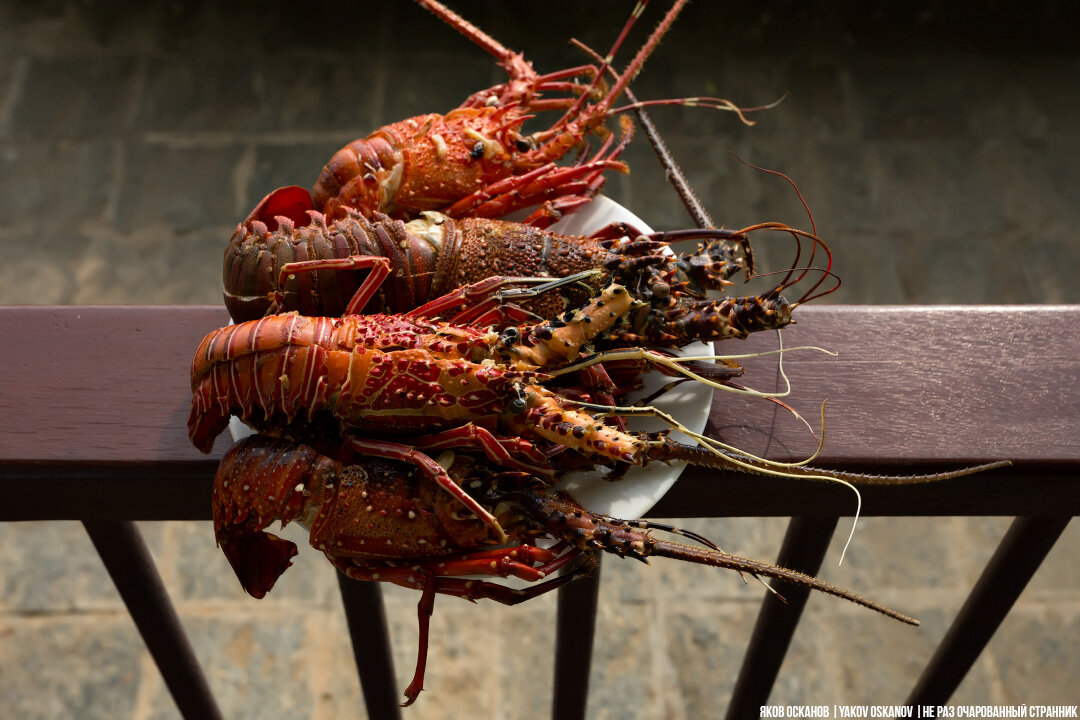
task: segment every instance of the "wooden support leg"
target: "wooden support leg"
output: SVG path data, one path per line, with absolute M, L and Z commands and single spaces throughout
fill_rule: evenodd
M 786 604 L 771 593 L 767 593 L 762 604 L 742 666 L 734 688 L 726 716 L 730 719 L 757 717 L 760 707 L 766 703 L 810 593 L 810 588 L 789 585 L 777 582 L 773 586 L 788 600 Z M 789 525 L 776 564 L 811 575 L 817 575 L 837 524 L 837 518 L 793 517 Z
M 978 657 L 1071 519 L 1064 517 L 1019 517 L 1015 519 L 976 583 L 954 622 L 939 645 L 907 701 L 908 705 L 945 705 Z
M 218 708 L 151 556 L 134 521 L 83 521 L 84 526 L 123 600 L 158 668 L 182 716 L 187 720 L 218 720 L 223 718 Z
M 592 574 L 560 589 L 558 595 L 553 704 L 552 717 L 558 720 L 584 720 L 586 710 L 600 578 L 599 564 Z
M 378 583 L 351 579 L 340 573 L 337 573 L 366 709 L 369 717 L 393 719 L 401 716 L 390 642 L 386 622 L 381 590 Z

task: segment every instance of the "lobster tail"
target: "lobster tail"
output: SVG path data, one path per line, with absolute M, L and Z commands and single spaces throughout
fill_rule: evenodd
M 213 447 L 215 439 L 228 427 L 230 414 L 212 396 L 212 391 L 208 384 L 202 384 L 195 389 L 187 423 L 190 441 L 202 453 L 209 454 Z
M 293 542 L 279 538 L 271 533 L 261 532 L 254 533 L 229 529 L 218 533 L 217 542 L 245 591 L 254 598 L 261 599 L 271 590 L 277 579 L 292 565 L 292 558 L 298 554 L 297 546 Z
M 304 510 L 305 499 L 313 494 L 331 477 L 335 477 L 341 466 L 306 446 L 255 435 L 240 442 L 225 455 L 218 468 L 212 491 L 212 513 L 217 541 L 245 590 L 254 597 L 261 598 L 271 589 L 280 575 L 290 566 L 298 551 L 295 544 L 263 530 L 276 520 L 284 525 L 300 517 Z
M 796 571 L 726 553 L 705 539 L 680 529 L 644 521 L 627 521 L 588 513 L 565 495 L 534 496 L 529 506 L 531 516 L 552 535 L 585 549 L 601 549 L 621 557 L 630 557 L 646 562 L 649 557 L 664 557 L 698 564 L 731 569 L 806 587 L 844 599 L 905 623 L 919 625 L 917 620 L 892 610 L 850 591 Z M 711 547 L 700 547 L 653 537 L 650 530 L 660 530 L 693 538 Z
M 343 209 L 334 217 L 314 210 L 309 192 L 301 187 L 282 187 L 266 196 L 236 229 L 225 251 L 223 270 L 224 301 L 235 322 L 257 319 L 272 311 L 297 310 L 306 315 L 341 316 L 367 275 L 332 263 L 336 260 L 366 256 L 387 258 L 394 273 L 380 286 L 367 310 L 401 312 L 412 309 L 430 297 L 439 262 L 455 252 L 441 253 L 443 245 L 455 246 L 458 235 L 455 222 L 437 213 L 424 213 L 424 217 L 407 224 L 375 212 L 371 221 L 352 209 Z M 324 261 L 326 268 L 298 270 L 282 274 L 285 265 L 307 263 Z

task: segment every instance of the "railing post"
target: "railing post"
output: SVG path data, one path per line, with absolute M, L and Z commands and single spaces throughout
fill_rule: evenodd
M 945 705 L 979 656 L 1071 519 L 1065 517 L 1018 517 L 1014 520 L 922 674 L 907 700 L 907 705 Z
M 158 668 L 182 716 L 187 720 L 222 720 L 221 715 L 150 553 L 135 523 L 131 521 L 84 521 L 83 524 L 123 600 Z
M 557 620 L 552 717 L 557 720 L 584 720 L 586 712 L 600 580 L 601 561 L 591 574 L 558 589 Z
M 377 583 L 350 579 L 338 571 L 338 582 L 343 601 L 354 654 L 367 713 L 370 718 L 400 718 L 399 697 L 395 688 L 396 681 L 381 589 Z
M 771 691 L 810 593 L 809 588 L 776 582 L 775 586 L 787 602 L 783 602 L 772 593 L 766 593 L 734 688 L 726 717 L 732 720 L 757 716 L 759 707 L 765 704 Z M 782 567 L 813 575 L 817 575 L 838 521 L 836 517 L 826 518 L 793 517 L 788 527 L 776 564 Z

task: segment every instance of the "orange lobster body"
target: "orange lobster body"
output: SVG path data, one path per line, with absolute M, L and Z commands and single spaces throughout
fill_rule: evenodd
M 331 215 L 348 206 L 370 217 L 378 211 L 401 217 L 424 210 L 438 210 L 452 216 L 499 217 L 519 208 L 542 205 L 527 221 L 543 228 L 588 202 L 604 184 L 604 171 L 628 171 L 617 159 L 630 140 L 633 125 L 626 119 L 621 124 L 619 141 L 603 123 L 619 111 L 613 106 L 679 13 L 686 0 L 678 0 L 623 72 L 607 87 L 603 79 L 611 65 L 605 60 L 540 76 L 522 56 L 507 49 L 435 0 L 420 2 L 495 57 L 509 75 L 505 83 L 474 93 L 459 107 L 445 114 L 426 114 L 389 124 L 339 150 L 324 167 L 312 191 L 317 209 Z M 556 163 L 577 148 L 584 148 L 586 136 L 595 133 L 606 137 L 598 151 L 559 168 Z M 547 128 L 524 136 L 522 125 L 536 113 L 552 109 L 564 114 Z M 634 11 L 608 55 L 614 54 L 641 11 Z
M 327 412 L 344 427 L 394 433 L 438 429 L 474 422 L 484 427 L 516 426 L 558 411 L 559 401 L 541 384 L 540 368 L 574 359 L 593 337 L 610 327 L 628 311 L 633 302 L 621 286 L 610 286 L 572 321 L 556 320 L 497 333 L 489 328 L 454 325 L 401 316 L 348 316 L 344 318 L 311 318 L 289 313 L 225 327 L 208 335 L 199 346 L 192 364 L 193 403 L 188 425 L 195 446 L 208 452 L 232 412 L 265 429 L 289 428 L 298 418 L 312 424 Z M 541 423 L 533 429 L 540 433 L 559 435 Z M 594 430 L 589 422 L 590 433 L 609 441 L 605 430 Z M 623 453 L 611 446 L 606 453 L 618 461 Z
M 517 104 L 500 107 L 459 108 L 446 115 L 430 114 L 413 117 L 381 128 L 364 139 L 354 141 L 334 154 L 323 169 L 312 193 L 315 207 L 333 216 L 343 207 L 354 208 L 368 215 L 378 211 L 398 217 L 411 217 L 424 210 L 443 210 L 452 216 L 461 213 L 451 209 L 458 201 L 499 182 L 542 168 L 557 159 L 574 145 L 537 151 L 521 150 L 529 145 L 518 132 L 526 117 Z M 490 211 L 470 214 L 488 216 L 505 214 L 521 203 L 493 205 Z M 625 164 L 609 161 L 595 163 L 589 170 L 615 169 L 626 172 Z M 543 200 L 549 192 L 529 193 L 532 204 Z M 553 194 L 557 185 L 550 176 L 544 180 Z M 567 180 L 583 172 L 564 173 L 555 176 Z

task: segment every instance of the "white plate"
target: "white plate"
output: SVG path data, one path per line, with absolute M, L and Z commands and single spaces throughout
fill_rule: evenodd
M 639 519 L 672 487 L 685 465 L 682 461 L 669 464 L 657 462 L 643 468 L 631 468 L 621 480 L 613 482 L 594 472 L 578 472 L 566 477 L 558 486 L 570 492 L 588 511 L 624 519 Z M 584 208 L 551 226 L 552 231 L 570 235 L 586 235 L 614 222 L 625 222 L 646 233 L 653 232 L 642 220 L 620 205 L 603 196 L 598 196 Z M 654 406 L 667 412 L 691 431 L 699 433 L 704 430 L 711 404 L 712 389 L 688 381 L 679 385 L 656 400 Z M 645 388 L 627 401 L 632 402 L 657 390 L 673 378 L 652 372 L 645 380 Z M 633 418 L 629 421 L 630 429 L 654 431 L 668 429 L 666 424 L 656 418 Z M 234 416 L 230 423 L 230 432 L 235 442 L 252 433 L 251 429 Z M 713 353 L 712 346 L 698 342 L 684 348 L 678 353 L 684 355 L 704 355 Z M 693 440 L 678 432 L 673 432 L 671 437 L 677 441 L 692 444 Z M 509 219 L 522 219 L 528 212 L 511 215 Z

